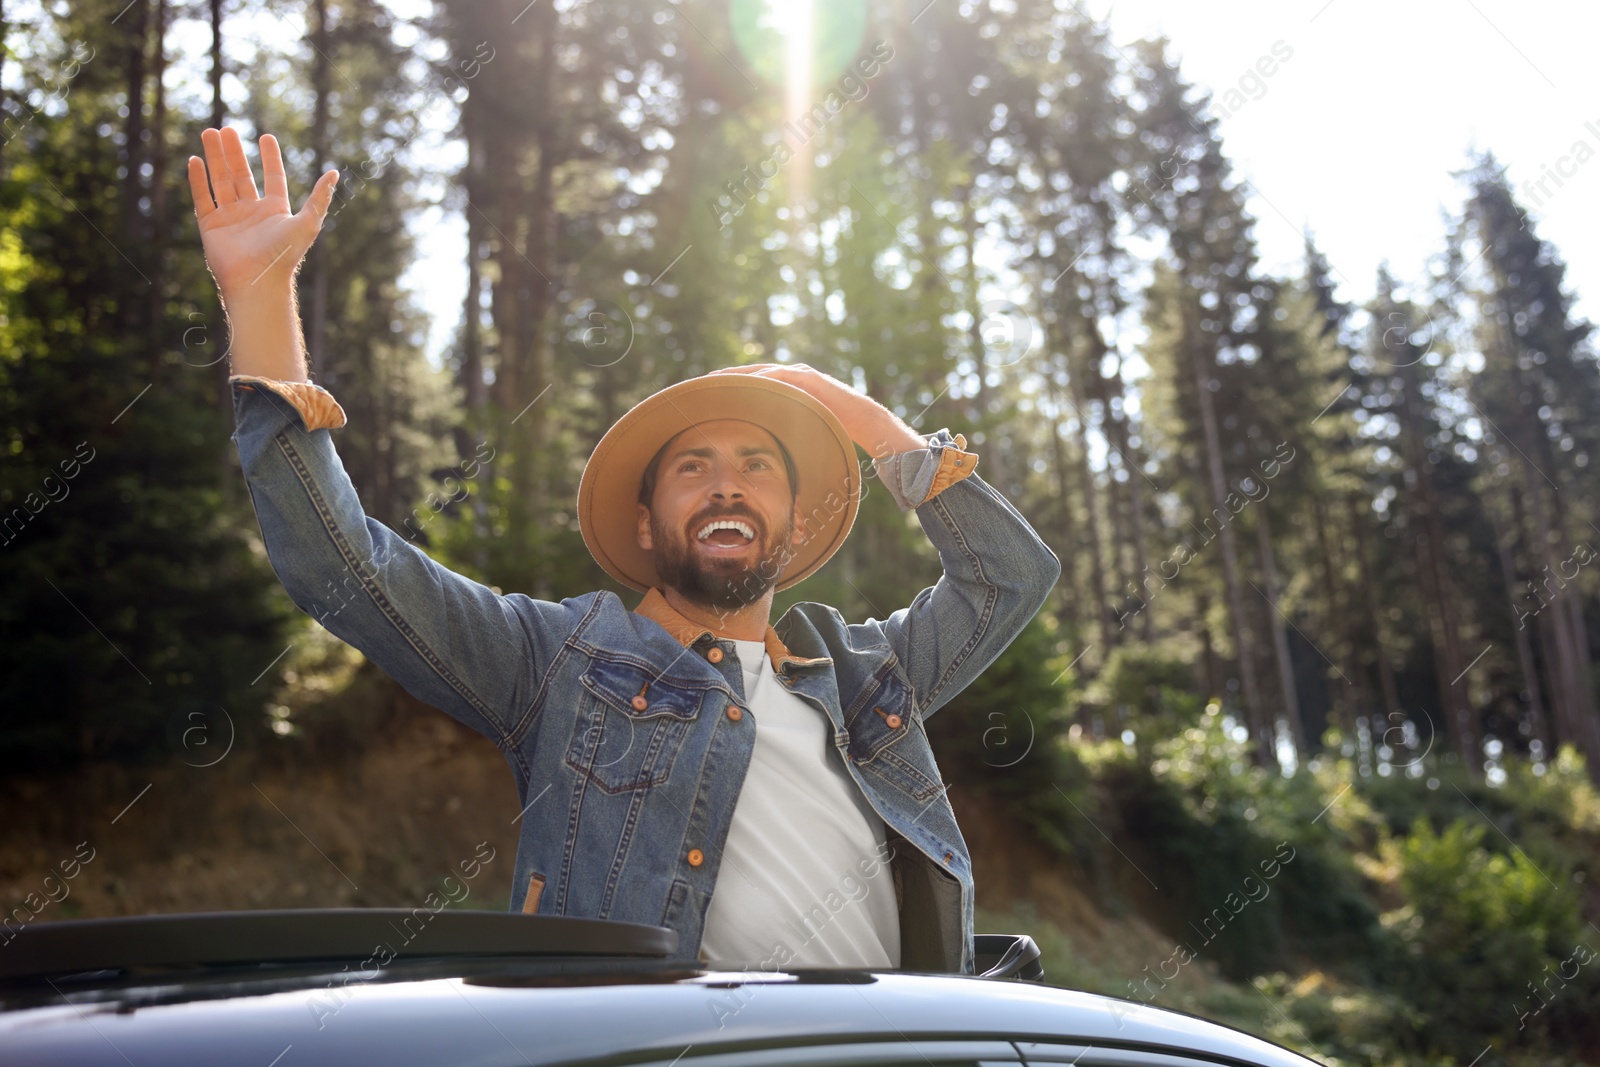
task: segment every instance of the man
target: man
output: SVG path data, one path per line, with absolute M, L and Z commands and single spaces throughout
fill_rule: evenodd
M 1059 574 L 1059 562 L 1016 510 L 973 473 L 978 458 L 946 430 L 922 437 L 869 397 L 805 366 L 732 367 L 664 389 L 627 412 L 593 450 L 580 483 L 578 513 L 586 544 L 607 573 L 646 596 L 633 611 L 605 590 L 555 603 L 495 591 L 451 571 L 364 513 L 328 433 L 346 421 L 337 401 L 307 377 L 294 299 L 294 273 L 324 220 L 337 174 L 325 174 L 300 212 L 291 216 L 279 146 L 269 134 L 260 139 L 266 195 L 260 197 L 236 130 L 204 130 L 205 160 L 190 156 L 189 175 L 205 251 L 231 319 L 236 444 L 271 562 L 293 601 L 420 698 L 490 738 L 506 756 L 522 800 L 512 910 L 636 921 L 677 929 L 682 959 L 776 967 L 830 964 L 973 973 L 973 886 L 970 862 L 922 723 L 983 671 L 1036 613 Z M 875 455 L 875 469 L 903 511 L 914 509 L 944 563 L 944 577 L 886 620 L 848 625 L 834 608 L 803 602 L 770 624 L 772 596 L 817 570 L 845 540 L 862 493 L 854 446 Z

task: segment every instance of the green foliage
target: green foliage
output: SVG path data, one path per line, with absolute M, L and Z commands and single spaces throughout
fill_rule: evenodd
M 1114 741 L 1078 747 L 1090 776 L 1088 802 L 1069 818 L 1092 817 L 1106 837 L 1090 843 L 1113 876 L 1094 888 L 1107 915 L 1126 915 L 1125 898 L 1138 896 L 1144 916 L 1200 961 L 1210 960 L 1231 983 L 1197 993 L 1186 983 L 1151 983 L 1155 1003 L 1218 1018 L 1333 1062 L 1429 1064 L 1470 1061 L 1492 1043 L 1506 1063 L 1569 1062 L 1560 1050 L 1589 1047 L 1600 1034 L 1600 933 L 1584 920 L 1579 892 L 1600 848 L 1593 815 L 1600 807 L 1579 759 L 1569 754 L 1536 775 L 1525 760 L 1508 760 L 1505 783 L 1496 789 L 1454 773 L 1433 781 L 1403 776 L 1361 776 L 1351 760 L 1319 760 L 1290 778 L 1253 767 L 1236 726 L 1212 704 L 1197 724 L 1172 737 L 1133 747 Z M 1130 995 L 1113 971 L 1075 963 L 1068 969 L 1105 993 Z M 1129 978 L 1138 982 L 1186 957 L 1175 955 Z M 1397 835 L 1390 826 L 1401 811 L 1414 820 Z
M 1533 760 L 1514 759 L 1507 762 L 1505 787 L 1496 794 L 1530 824 L 1541 823 L 1566 831 L 1592 835 L 1600 832 L 1600 791 L 1592 782 L 1583 758 L 1571 744 L 1562 744 L 1556 758 L 1536 770 Z
M 1213 998 L 1212 1005 L 1224 1011 L 1236 999 L 1235 1010 L 1245 1016 L 1247 1029 L 1330 1064 L 1406 1064 L 1415 1067 L 1447 1067 L 1460 1061 L 1420 1057 L 1403 1050 L 1401 1036 L 1425 1023 L 1425 1017 L 1397 991 L 1370 985 L 1342 985 L 1317 972 L 1301 980 L 1281 971 L 1253 978 L 1251 992 Z
M 1376 914 L 1363 896 L 1359 877 L 1336 848 L 1326 847 L 1326 830 L 1311 823 L 1323 803 L 1316 782 L 1307 774 L 1288 779 L 1249 764 L 1247 740 L 1239 739 L 1213 703 L 1198 725 L 1155 745 L 1155 759 L 1146 765 L 1130 749 L 1097 765 L 1097 780 L 1111 794 L 1107 806 L 1119 814 L 1125 840 L 1138 842 L 1139 866 L 1161 886 L 1162 926 L 1174 938 L 1216 962 L 1228 976 L 1239 980 L 1305 952 L 1329 965 L 1343 962 L 1352 974 L 1363 974 L 1377 934 Z
M 1063 705 L 1069 690 L 1052 655 L 1056 639 L 1054 622 L 1044 615 L 1036 616 L 978 679 L 927 720 L 926 727 L 940 767 L 953 789 L 971 788 L 1004 799 L 1009 812 L 1055 849 L 1082 858 L 1092 857 L 1094 832 L 1075 811 L 1092 805 L 1087 795 L 1088 773 L 1072 746 L 1065 744 L 1069 720 Z
M 1582 760 L 1570 746 L 1563 746 L 1557 758 L 1535 772 L 1534 761 L 1518 758 L 1507 760 L 1503 769 L 1507 779 L 1497 788 L 1475 780 L 1459 767 L 1444 767 L 1428 772 L 1428 779 L 1401 775 L 1371 776 L 1359 782 L 1360 795 L 1373 812 L 1376 835 L 1403 837 L 1421 820 L 1438 829 L 1459 822 L 1493 824 L 1499 832 L 1484 838 L 1484 846 L 1493 852 L 1523 852 L 1542 867 L 1569 865 L 1584 879 L 1597 873 L 1589 846 L 1600 830 L 1600 794 L 1589 780 Z M 1343 774 L 1352 773 L 1345 760 Z
M 1132 644 L 1116 647 L 1096 677 L 1081 692 L 1078 707 L 1079 716 L 1102 714 L 1103 722 L 1131 729 L 1137 737 L 1163 737 L 1173 735 L 1198 719 L 1205 704 L 1190 660 L 1155 645 Z
M 116 199 L 91 192 L 116 188 L 116 156 L 84 155 L 78 142 L 107 103 L 84 92 L 60 120 L 41 114 L 28 127 L 30 154 L 19 159 L 22 139 L 6 146 L 14 159 L 0 199 L 0 232 L 16 236 L 0 259 L 0 424 L 6 461 L 0 468 L 0 766 L 8 772 L 67 766 L 92 758 L 204 760 L 189 724 L 205 723 L 208 743 L 247 745 L 263 736 L 266 687 L 252 685 L 291 642 L 296 613 L 264 558 L 228 440 L 231 418 L 219 407 L 213 373 L 186 361 L 180 340 L 194 323 L 176 304 L 163 304 L 156 320 L 134 330 L 133 309 L 148 310 L 147 276 L 116 255 L 102 236 L 120 233 Z M 166 265 L 168 275 L 203 275 L 193 233 Z M 21 195 L 48 176 L 71 201 Z M 173 215 L 159 240 L 174 247 L 191 216 Z M 86 213 L 102 234 L 84 238 Z
M 1580 922 L 1577 898 L 1565 868 L 1537 865 L 1518 848 L 1504 854 L 1481 847 L 1489 829 L 1482 820 L 1453 822 L 1440 833 L 1419 818 L 1408 835 L 1392 846 L 1400 865 L 1400 882 L 1407 904 L 1384 918 L 1403 949 L 1403 989 L 1427 1021 L 1417 1035 L 1424 1049 L 1472 1057 L 1485 1041 L 1525 1042 L 1558 1033 L 1567 1038 L 1600 1008 L 1600 964 L 1590 963 L 1600 951 L 1600 937 Z

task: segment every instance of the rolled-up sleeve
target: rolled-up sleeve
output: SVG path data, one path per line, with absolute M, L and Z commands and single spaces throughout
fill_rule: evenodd
M 264 387 L 287 399 L 299 414 L 306 430 L 343 428 L 347 422 L 345 412 L 332 395 L 321 386 L 308 381 L 291 381 L 253 375 L 232 375 L 229 383 L 250 383 L 249 388 Z
M 874 467 L 880 479 L 902 511 L 910 511 L 933 499 L 950 486 L 968 477 L 975 472 L 979 456 L 967 450 L 966 438 L 960 434 L 951 435 L 946 428 L 937 432 L 925 436 L 929 446 L 874 460 Z

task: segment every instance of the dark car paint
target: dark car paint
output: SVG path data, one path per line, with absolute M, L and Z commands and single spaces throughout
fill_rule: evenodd
M 1260 1039 L 1195 1017 L 1126 1001 L 1026 982 L 942 974 L 816 968 L 776 972 L 687 969 L 667 961 L 458 957 L 443 959 L 397 959 L 382 968 L 304 964 L 176 970 L 144 975 L 58 977 L 0 985 L 0 1066 L 233 1064 L 274 1067 L 320 1064 L 383 1064 L 387 1067 L 641 1064 L 722 1067 L 726 1064 L 920 1064 L 1077 1063 L 1085 1067 L 1211 1063 L 1268 1067 L 1306 1067 L 1314 1062 Z

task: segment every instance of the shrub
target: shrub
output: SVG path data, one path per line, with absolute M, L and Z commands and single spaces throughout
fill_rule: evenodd
M 1384 920 L 1403 948 L 1401 968 L 1393 980 L 1428 1018 L 1418 1037 L 1424 1049 L 1472 1058 L 1489 1042 L 1540 1043 L 1558 1035 L 1569 1040 L 1587 1030 L 1593 1040 L 1595 1011 L 1600 1007 L 1600 936 L 1581 921 L 1568 870 L 1536 865 L 1519 847 L 1499 854 L 1482 847 L 1489 828 L 1482 819 L 1458 819 L 1439 833 L 1420 817 L 1405 838 L 1387 846 L 1400 865 L 1399 881 L 1407 903 Z
M 1110 736 L 1119 735 L 1124 728 L 1132 730 L 1138 738 L 1171 736 L 1198 722 L 1205 703 L 1189 659 L 1157 646 L 1134 644 L 1115 648 L 1095 680 L 1085 688 L 1076 704 L 1079 719 L 1099 714 Z

